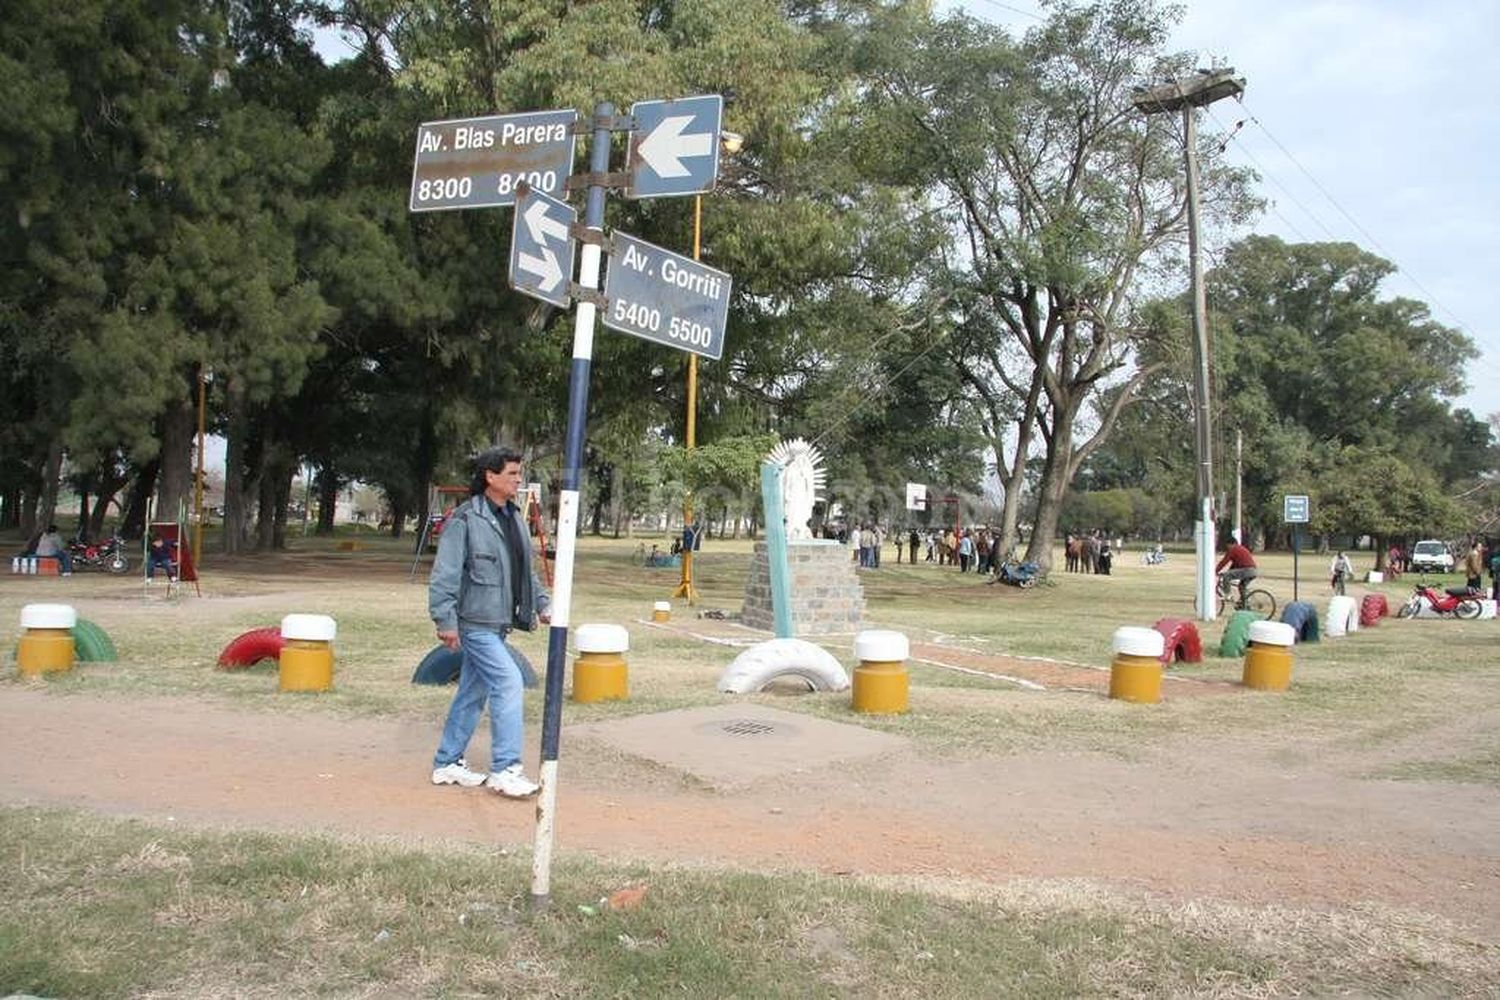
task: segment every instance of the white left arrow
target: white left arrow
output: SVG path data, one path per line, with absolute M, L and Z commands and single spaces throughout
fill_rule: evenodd
M 714 135 L 708 131 L 683 135 L 683 131 L 693 119 L 693 115 L 683 116 L 666 116 L 637 147 L 640 156 L 659 177 L 666 178 L 690 176 L 690 172 L 681 162 L 682 158 L 710 155 L 714 152 Z
M 566 224 L 548 215 L 548 205 L 545 201 L 537 199 L 524 211 L 523 218 L 533 241 L 545 247 L 548 235 L 564 241 L 568 238 L 569 229 Z
M 517 264 L 519 269 L 542 278 L 537 287 L 544 292 L 551 292 L 561 282 L 563 275 L 556 256 L 551 250 L 544 247 L 541 250 L 542 257 L 533 256 L 523 252 L 517 254 Z

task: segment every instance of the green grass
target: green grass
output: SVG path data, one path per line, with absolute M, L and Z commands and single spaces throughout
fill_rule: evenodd
M 366 533 L 360 552 L 341 552 L 335 539 L 293 536 L 289 552 L 259 557 L 205 558 L 204 597 L 183 596 L 167 602 L 132 578 L 80 574 L 68 581 L 0 577 L 0 625 L 15 622 L 22 603 L 65 597 L 110 633 L 121 653 L 118 663 L 88 665 L 44 683 L 59 694 L 77 692 L 210 697 L 256 710 L 434 718 L 447 702 L 448 692 L 409 684 L 414 666 L 436 643 L 426 616 L 425 563 L 412 578 L 410 542 Z M 1126 706 L 1088 695 L 1023 691 L 1011 684 L 914 663 L 911 668 L 912 713 L 896 719 L 853 718 L 844 699 L 771 697 L 777 707 L 901 733 L 925 749 L 1009 752 L 1019 748 L 1096 751 L 1125 757 L 1195 732 L 1258 736 L 1274 732 L 1355 747 L 1420 720 L 1430 730 L 1459 722 L 1466 713 L 1500 707 L 1500 664 L 1487 652 L 1500 632 L 1500 622 L 1388 621 L 1347 638 L 1297 647 L 1293 689 L 1281 697 L 1238 695 L 1173 701 L 1154 708 Z M 944 641 L 982 652 L 1056 658 L 1103 667 L 1108 664 L 1110 635 L 1120 625 L 1149 625 L 1163 616 L 1191 617 L 1191 558 L 1176 558 L 1164 567 L 1140 567 L 1128 552 L 1111 577 L 1055 574 L 1050 585 L 1024 592 L 928 564 L 894 564 L 863 574 L 869 626 L 899 628 L 917 641 Z M 564 707 L 569 721 L 587 721 L 722 702 L 713 682 L 737 651 L 641 624 L 654 601 L 671 595 L 680 571 L 643 568 L 633 556 L 641 540 L 583 538 L 579 544 L 572 621 L 621 622 L 632 634 L 630 702 Z M 213 669 L 220 648 L 241 631 L 271 625 L 292 611 L 332 614 L 339 621 L 335 691 L 315 696 L 278 694 L 271 666 L 233 673 Z M 678 608 L 678 620 L 704 609 L 740 610 L 751 542 L 712 542 L 695 560 L 698 609 Z M 1241 663 L 1215 656 L 1222 623 L 1202 626 L 1206 661 L 1173 667 L 1182 676 L 1237 682 Z M 1263 583 L 1284 603 L 1292 597 L 1291 557 L 1262 555 Z M 1302 559 L 1301 597 L 1326 605 L 1327 591 L 1314 558 Z M 541 670 L 545 666 L 545 631 L 515 640 Z M 1394 607 L 1406 591 L 1405 583 L 1355 589 L 1385 592 Z M 849 637 L 830 646 L 852 668 Z M 540 697 L 527 701 L 528 718 L 538 719 Z M 23 683 L 10 671 L 0 683 Z
M 1213 904 L 1181 907 L 1127 895 L 1084 901 L 1065 886 L 886 886 L 849 879 L 689 869 L 652 871 L 569 859 L 556 868 L 551 909 L 538 914 L 513 888 L 527 884 L 528 858 L 475 849 L 425 849 L 294 836 L 183 832 L 139 823 L 29 810 L 0 810 L 0 882 L 7 886 L 0 921 L 0 985 L 8 990 L 67 997 L 365 995 L 416 997 L 463 995 L 625 997 L 1084 997 L 1332 994 L 1478 996 L 1500 969 L 1495 951 L 1433 925 L 1382 926 L 1353 915 L 1281 910 L 1256 916 Z M 613 912 L 599 900 L 626 885 L 647 887 L 639 908 Z

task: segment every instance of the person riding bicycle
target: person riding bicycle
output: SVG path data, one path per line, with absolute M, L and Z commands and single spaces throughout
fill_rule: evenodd
M 1352 578 L 1354 571 L 1351 560 L 1344 551 L 1339 551 L 1337 555 L 1333 560 L 1330 567 L 1330 584 L 1335 593 L 1344 595 L 1346 589 L 1345 585 Z
M 1255 561 L 1248 548 L 1243 545 L 1237 536 L 1231 536 L 1226 542 L 1226 551 L 1214 568 L 1218 578 L 1220 591 L 1227 595 L 1230 585 L 1237 584 L 1239 591 L 1239 600 L 1242 605 L 1245 601 L 1247 583 L 1258 576 L 1258 569 Z

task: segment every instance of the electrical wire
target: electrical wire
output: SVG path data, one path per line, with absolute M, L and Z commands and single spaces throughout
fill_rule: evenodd
M 1254 113 L 1247 108 L 1247 116 L 1329 202 L 1368 242 L 1381 256 L 1395 264 L 1396 268 L 1422 294 L 1425 299 L 1448 315 L 1459 329 L 1471 336 L 1470 327 L 1458 314 L 1428 290 L 1410 270 L 1402 266 L 1392 253 L 1385 248 L 1374 235 L 1355 218 L 1332 194 L 1287 148 Z

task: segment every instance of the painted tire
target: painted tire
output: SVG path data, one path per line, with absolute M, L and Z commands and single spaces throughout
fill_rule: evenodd
M 1235 612 L 1226 625 L 1219 647 L 1219 657 L 1242 658 L 1248 643 L 1248 636 L 1250 625 L 1263 619 L 1253 611 L 1240 610 Z
M 1198 663 L 1202 661 L 1202 644 L 1200 634 L 1195 623 L 1186 619 L 1167 617 L 1158 620 L 1152 627 L 1164 637 L 1164 650 L 1161 658 L 1164 666 L 1170 667 L 1173 662 Z
M 1479 601 L 1471 599 L 1467 599 L 1460 602 L 1455 609 L 1455 613 L 1459 619 L 1470 620 L 1479 618 L 1482 613 L 1483 608 Z
M 278 659 L 285 644 L 278 625 L 248 631 L 237 637 L 224 647 L 216 663 L 220 669 L 246 668 L 266 659 Z
M 1286 605 L 1282 612 L 1281 621 L 1291 626 L 1296 630 L 1298 643 L 1309 643 L 1318 642 L 1320 638 L 1319 620 L 1316 608 L 1308 602 L 1295 601 Z
M 462 650 L 449 650 L 446 646 L 438 645 L 425 656 L 414 672 L 410 683 L 439 686 L 458 682 L 462 665 Z M 535 688 L 539 686 L 538 675 L 526 655 L 507 641 L 505 646 L 520 670 L 525 688 Z
M 75 658 L 81 662 L 114 662 L 118 660 L 117 652 L 107 633 L 94 622 L 78 618 L 72 631 L 75 644 Z
M 1360 622 L 1362 626 L 1373 626 L 1378 624 L 1380 618 L 1389 615 L 1389 608 L 1386 595 L 1377 593 L 1364 595 L 1360 605 Z

